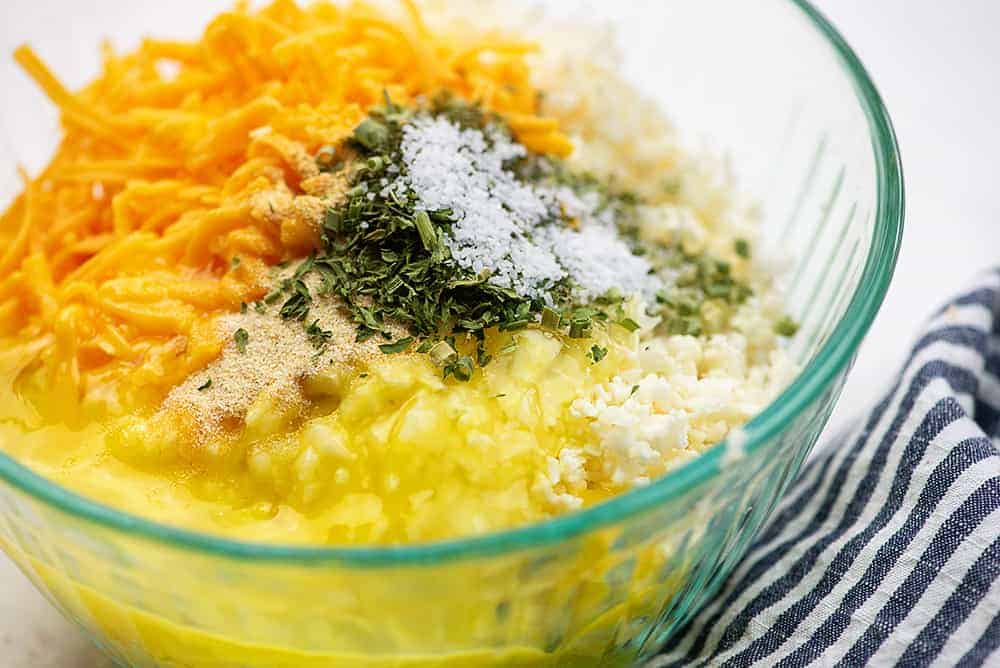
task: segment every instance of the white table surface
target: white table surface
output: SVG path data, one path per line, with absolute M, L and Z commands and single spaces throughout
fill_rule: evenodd
M 863 347 L 827 433 L 844 424 L 878 395 L 892 368 L 900 362 L 921 319 L 958 288 L 978 269 L 1000 263 L 1000 173 L 995 162 L 1000 153 L 1000 86 L 1000 43 L 994 34 L 1000 21 L 1000 4 L 993 0 L 962 0 L 948 3 L 930 0 L 816 0 L 859 53 L 881 91 L 895 123 L 902 149 L 907 191 L 906 231 L 896 276 L 885 303 Z M 58 616 L 5 557 L 0 558 L 0 668 L 90 668 L 107 666 L 76 631 Z M 40 20 L 58 20 L 59 10 L 71 0 L 0 0 L 0 53 L 9 53 L 26 23 L 36 26 Z M 93 1 L 95 15 L 103 4 L 119 6 L 121 2 Z

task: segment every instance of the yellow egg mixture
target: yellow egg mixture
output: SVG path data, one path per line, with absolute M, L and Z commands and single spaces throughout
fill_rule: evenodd
M 259 540 L 328 543 L 404 542 L 478 533 L 548 517 L 553 510 L 532 487 L 538 473 L 564 445 L 586 437 L 586 420 L 571 417 L 568 407 L 581 390 L 605 379 L 614 367 L 613 362 L 596 368 L 588 361 L 584 344 L 568 345 L 541 331 L 518 333 L 518 351 L 497 360 L 467 383 L 442 380 L 440 370 L 421 355 L 388 356 L 352 373 L 338 368 L 312 376 L 304 383 L 307 394 L 315 400 L 305 413 L 260 396 L 247 414 L 245 428 L 225 440 L 204 444 L 188 442 L 172 415 L 132 416 L 80 430 L 63 424 L 50 424 L 25 434 L 9 423 L 2 427 L 11 453 L 49 478 L 120 508 L 173 524 Z M 609 496 L 610 490 L 586 490 L 588 503 Z

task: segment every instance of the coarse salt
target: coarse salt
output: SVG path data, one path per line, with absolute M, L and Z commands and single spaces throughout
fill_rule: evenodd
M 454 223 L 445 239 L 455 263 L 477 275 L 488 275 L 491 283 L 515 290 L 519 295 L 551 301 L 547 291 L 563 278 L 570 278 L 577 300 L 588 302 L 614 288 L 626 294 L 653 294 L 659 284 L 646 261 L 635 254 L 616 233 L 612 211 L 601 207 L 599 194 L 593 191 L 578 193 L 565 186 L 532 185 L 519 180 L 504 164 L 527 155 L 526 149 L 492 127 L 485 130 L 463 129 L 444 118 L 418 117 L 404 127 L 401 153 L 406 172 L 382 190 L 382 194 L 413 192 L 420 208 L 429 211 L 451 210 Z M 564 217 L 576 221 L 576 228 L 564 224 Z

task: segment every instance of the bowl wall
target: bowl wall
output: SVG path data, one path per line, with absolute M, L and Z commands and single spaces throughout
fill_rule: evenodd
M 462 556 L 424 563 L 366 565 L 325 559 L 297 563 L 212 554 L 143 538 L 67 514 L 11 486 L 0 485 L 0 545 L 65 615 L 76 622 L 122 665 L 137 668 L 168 666 L 385 666 L 416 665 L 628 665 L 650 654 L 712 593 L 742 554 L 797 470 L 829 414 L 841 384 L 842 374 L 778 437 L 766 444 L 765 456 L 749 456 L 662 503 L 604 527 L 503 554 Z
M 677 120 L 682 135 L 727 151 L 733 172 L 744 191 L 762 203 L 765 238 L 797 259 L 789 271 L 790 312 L 803 324 L 791 350 L 806 371 L 781 398 L 748 426 L 746 448 L 721 445 L 660 482 L 582 514 L 485 539 L 395 550 L 310 551 L 242 545 L 167 529 L 92 504 L 53 487 L 0 454 L 0 544 L 59 609 L 88 632 L 115 660 L 125 666 L 228 666 L 530 665 L 617 665 L 647 657 L 709 597 L 741 557 L 814 444 L 832 409 L 855 351 L 888 285 L 900 233 L 902 196 L 894 138 L 877 96 L 854 57 L 812 10 L 796 1 L 675 0 L 663 3 L 588 3 L 589 13 L 613 24 L 625 56 L 624 71 Z M 20 160 L 36 166 L 49 150 L 55 120 L 38 95 L 28 93 L 21 75 L 6 67 L 0 77 L 17 106 L 3 110 L 3 170 Z M 175 34 L 191 34 L 215 8 L 210 3 L 172 2 L 145 13 L 143 5 L 106 0 L 109 12 L 120 5 L 123 19 L 114 32 L 169 34 L 181 15 Z M 85 51 L 107 31 L 92 21 L 66 21 L 52 31 L 23 34 L 43 55 L 68 38 Z M 580 3 L 552 1 L 554 13 L 579 12 Z M 13 193 L 17 180 L 0 176 L 0 200 Z

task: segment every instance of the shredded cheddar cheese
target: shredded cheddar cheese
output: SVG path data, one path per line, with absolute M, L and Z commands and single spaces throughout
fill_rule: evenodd
M 215 19 L 196 43 L 146 39 L 135 53 L 119 55 L 107 50 L 102 74 L 79 92 L 68 91 L 29 46 L 17 48 L 14 57 L 61 111 L 64 136 L 52 163 L 33 179 L 24 173 L 25 189 L 0 218 L 0 326 L 5 332 L 52 344 L 37 347 L 37 359 L 51 381 L 70 382 L 78 398 L 108 381 L 123 381 L 159 396 L 216 357 L 222 349 L 212 319 L 264 294 L 268 267 L 314 246 L 325 202 L 339 191 L 334 178 L 319 172 L 311 155 L 346 138 L 370 108 L 386 99 L 406 103 L 444 90 L 503 114 L 522 144 L 535 151 L 566 156 L 572 147 L 554 119 L 540 117 L 525 58 L 536 47 L 495 34 L 431 32 L 413 1 L 389 11 L 359 1 L 342 6 L 321 2 L 302 9 L 292 0 L 278 0 L 256 12 L 242 4 Z

